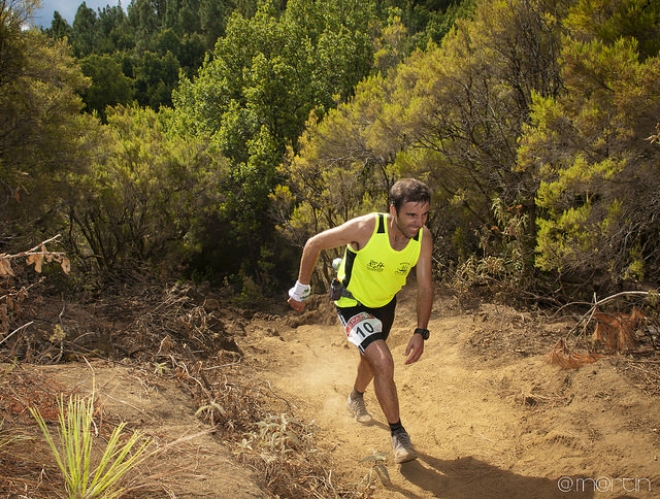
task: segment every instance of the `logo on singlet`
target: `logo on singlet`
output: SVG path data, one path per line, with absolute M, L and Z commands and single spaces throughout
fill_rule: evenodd
M 411 265 L 409 262 L 401 262 L 395 273 L 401 275 L 407 275 L 410 269 Z
M 371 259 L 367 265 L 367 269 L 371 271 L 382 272 L 384 269 L 384 263 L 375 261 Z

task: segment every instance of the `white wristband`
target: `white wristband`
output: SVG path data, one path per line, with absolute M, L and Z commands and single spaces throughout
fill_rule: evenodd
M 308 284 L 302 284 L 297 280 L 295 286 L 289 290 L 289 296 L 295 300 L 301 302 L 305 301 L 311 294 L 311 286 Z

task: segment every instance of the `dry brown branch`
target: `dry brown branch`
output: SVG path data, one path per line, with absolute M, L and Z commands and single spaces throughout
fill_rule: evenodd
M 616 352 L 621 353 L 627 353 L 634 350 L 639 342 L 635 333 L 636 329 L 645 321 L 646 317 L 639 308 L 633 307 L 631 314 L 617 313 L 610 313 L 596 312 L 593 316 L 596 324 L 592 338 L 594 345 L 604 347 L 606 352 L 612 353 Z
M 613 313 L 607 313 L 600 311 L 603 306 L 620 298 L 635 297 L 650 300 L 658 297 L 658 291 L 624 291 L 599 300 L 595 299 L 589 310 L 581 316 L 575 325 L 560 342 L 559 341 L 548 355 L 548 360 L 552 363 L 567 368 L 576 368 L 593 362 L 605 356 L 591 353 L 592 347 L 603 347 L 605 353 L 628 353 L 634 351 L 639 344 L 639 338 L 636 331 L 649 319 L 639 307 L 633 307 L 630 314 L 617 312 Z M 581 338 L 585 338 L 593 323 L 594 324 L 590 342 L 585 342 L 587 353 L 578 354 L 573 351 L 578 345 Z M 576 339 L 573 347 L 569 348 L 567 338 L 574 335 Z
M 197 360 L 194 354 L 190 349 L 186 343 L 183 348 L 193 363 L 193 365 L 198 366 L 197 371 L 203 383 L 203 386 L 210 398 L 210 394 L 213 390 L 212 387 L 201 368 L 201 362 Z
M 14 254 L 8 254 L 4 253 L 0 254 L 0 277 L 8 277 L 15 276 L 11 264 L 11 260 L 21 258 L 25 258 L 27 265 L 33 265 L 36 272 L 41 272 L 44 261 L 47 263 L 54 262 L 60 263 L 62 269 L 67 275 L 70 271 L 70 262 L 63 252 L 53 252 L 48 250 L 46 245 L 62 237 L 59 234 L 51 238 L 28 250 Z
M 627 291 L 625 292 L 621 292 L 607 297 L 600 300 L 596 300 L 592 303 L 590 308 L 578 321 L 573 331 L 574 332 L 581 324 L 586 323 L 588 324 L 592 317 L 598 310 L 602 306 L 610 302 L 623 297 L 637 296 L 643 298 L 658 297 L 658 291 Z M 568 304 L 561 308 L 563 308 L 575 304 L 586 304 L 583 302 L 577 302 L 575 303 Z
M 33 321 L 23 325 L 16 329 L 15 330 L 0 341 L 0 345 L 3 343 L 16 333 L 21 330 L 33 324 Z
M 552 351 L 547 354 L 548 361 L 552 364 L 559 366 L 566 369 L 576 369 L 595 362 L 605 356 L 603 355 L 588 353 L 577 353 L 569 349 L 564 338 L 561 338 L 556 344 Z

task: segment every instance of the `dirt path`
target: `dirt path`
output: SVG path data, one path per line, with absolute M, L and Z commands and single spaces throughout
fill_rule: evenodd
M 288 311 L 246 319 L 236 311 L 227 311 L 226 330 L 236 332 L 236 341 L 244 355 L 239 364 L 246 369 L 246 383 L 257 387 L 270 385 L 273 394 L 300 420 L 316 423 L 315 445 L 331 454 L 333 475 L 349 491 L 364 490 L 370 478 L 373 499 L 655 498 L 660 497 L 660 422 L 658 377 L 648 367 L 658 363 L 658 351 L 634 359 L 608 358 L 575 370 L 563 370 L 547 362 L 547 354 L 574 324 L 552 322 L 505 307 L 482 303 L 467 313 L 449 296 L 437 298 L 429 328 L 432 335 L 419 362 L 404 367 L 404 350 L 415 324 L 414 297 L 404 292 L 399 302 L 397 318 L 388 342 L 394 354 L 402 420 L 421 456 L 417 461 L 400 465 L 393 463 L 389 431 L 371 389 L 364 395 L 375 420 L 368 427 L 354 421 L 345 408 L 346 397 L 352 387 L 358 355 L 354 348 L 348 346 L 326 297 L 314 297 L 303 315 Z M 92 366 L 74 363 L 43 367 L 5 365 L 0 380 L 0 409 L 7 429 L 23 427 L 38 435 L 22 403 L 29 400 L 52 405 L 63 384 L 70 390 L 90 391 L 95 384 L 104 423 L 123 421 L 164 443 L 212 428 L 197 418 L 191 388 L 170 372 L 164 377 L 154 371 L 155 363 L 109 362 L 98 360 Z M 143 471 L 156 479 L 153 494 L 135 497 L 226 498 L 243 499 L 267 497 L 250 467 L 239 464 L 220 437 L 208 434 L 172 448 Z M 35 443 L 17 443 L 9 450 L 16 455 L 4 462 L 22 471 L 24 459 L 14 452 L 21 448 L 29 456 Z M 13 493 L 27 490 L 17 475 L 15 482 L 0 489 Z M 386 470 L 391 482 L 380 480 L 375 471 Z M 94 321 L 88 317 L 80 326 L 93 331 Z M 44 486 L 37 486 L 32 497 L 43 497 Z M 58 476 L 53 466 L 45 466 L 48 476 Z M 382 461 L 364 459 L 382 455 Z
M 433 334 L 419 363 L 403 366 L 404 352 L 414 321 L 414 301 L 402 300 L 389 343 L 396 361 L 395 375 L 400 397 L 402 420 L 422 458 L 399 466 L 393 463 L 387 425 L 371 390 L 364 396 L 376 422 L 368 426 L 354 422 L 343 405 L 352 385 L 358 353 L 347 346 L 338 325 L 304 325 L 258 341 L 272 367 L 266 375 L 277 391 L 292 402 L 298 415 L 317 422 L 319 445 L 331 450 L 338 470 L 357 484 L 364 480 L 374 463 L 360 461 L 375 453 L 382 453 L 391 482 L 388 486 L 372 475 L 375 499 L 424 498 L 619 498 L 660 496 L 658 403 L 625 380 L 607 359 L 575 371 L 562 370 L 549 364 L 542 353 L 529 354 L 522 343 L 516 351 L 504 351 L 492 342 L 518 328 L 524 340 L 524 317 L 506 308 L 484 307 L 472 316 L 451 314 L 439 302 L 429 327 Z

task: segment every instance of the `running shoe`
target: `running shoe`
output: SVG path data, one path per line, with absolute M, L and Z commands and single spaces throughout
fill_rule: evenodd
M 418 454 L 413 447 L 408 432 L 402 431 L 392 435 L 392 443 L 395 463 L 403 463 L 417 459 Z
M 368 412 L 366 408 L 365 403 L 363 398 L 353 398 L 349 395 L 346 405 L 348 411 L 352 414 L 356 421 L 363 423 L 367 423 L 372 421 L 372 416 Z

